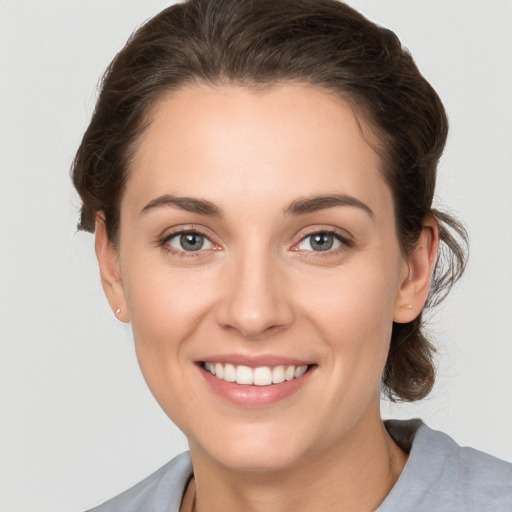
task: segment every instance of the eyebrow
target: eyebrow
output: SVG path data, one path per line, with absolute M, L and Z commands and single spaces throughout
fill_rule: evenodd
M 374 213 L 370 207 L 355 197 L 345 194 L 336 194 L 334 195 L 322 195 L 312 196 L 295 200 L 285 209 L 285 216 L 290 215 L 298 216 L 334 207 L 345 206 L 355 207 L 361 209 L 367 213 L 371 218 L 375 217 Z M 213 203 L 207 200 L 188 197 L 178 197 L 168 194 L 152 199 L 141 211 L 141 215 L 157 208 L 173 206 L 189 212 L 220 218 L 224 216 L 223 211 Z
M 181 209 L 187 211 L 204 215 L 222 218 L 223 216 L 222 210 L 213 203 L 207 200 L 187 197 L 177 197 L 172 195 L 166 194 L 150 201 L 141 211 L 142 214 L 157 208 L 173 206 Z
M 367 205 L 358 199 L 352 196 L 344 194 L 337 194 L 333 195 L 323 195 L 307 197 L 293 201 L 285 211 L 285 215 L 301 215 L 311 213 L 325 209 L 341 206 L 346 206 L 355 207 L 363 210 L 373 219 L 375 215 L 372 209 Z

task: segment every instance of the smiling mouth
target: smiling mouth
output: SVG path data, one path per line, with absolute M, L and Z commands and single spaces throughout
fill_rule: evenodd
M 267 366 L 262 366 L 253 368 L 242 365 L 227 364 L 216 362 L 202 362 L 201 365 L 203 369 L 220 380 L 231 383 L 236 383 L 241 385 L 268 386 L 298 379 L 304 375 L 312 365 L 278 365 L 273 367 Z

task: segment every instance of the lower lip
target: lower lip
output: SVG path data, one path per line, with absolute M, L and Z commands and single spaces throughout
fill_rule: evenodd
M 212 390 L 226 400 L 238 406 L 255 407 L 260 407 L 269 406 L 279 402 L 289 397 L 297 392 L 306 384 L 314 370 L 314 367 L 309 367 L 305 374 L 298 378 L 278 384 L 273 384 L 265 386 L 249 385 L 242 385 L 225 381 L 214 376 L 200 365 L 198 365 L 200 371 L 203 377 Z

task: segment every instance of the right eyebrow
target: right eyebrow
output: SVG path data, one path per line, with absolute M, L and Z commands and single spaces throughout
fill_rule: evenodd
M 141 210 L 140 215 L 157 208 L 168 207 L 175 207 L 190 212 L 222 218 L 223 214 L 222 210 L 212 202 L 202 199 L 187 197 L 179 197 L 168 194 L 157 197 L 152 200 Z

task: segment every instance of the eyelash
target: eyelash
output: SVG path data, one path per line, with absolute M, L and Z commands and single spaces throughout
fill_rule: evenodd
M 303 235 L 299 241 L 293 246 L 296 247 L 308 239 L 313 237 L 316 235 L 326 235 L 331 236 L 340 243 L 339 247 L 333 249 L 329 249 L 322 251 L 291 249 L 297 252 L 302 252 L 305 257 L 310 258 L 314 258 L 331 257 L 339 254 L 354 246 L 353 241 L 335 230 L 327 228 L 320 228 L 309 232 Z M 310 245 L 311 247 L 311 240 Z
M 180 250 L 174 248 L 170 245 L 170 241 L 178 237 L 185 235 L 197 235 L 203 237 L 205 241 L 207 241 L 213 245 L 213 246 L 218 247 L 215 243 L 211 241 L 207 235 L 196 229 L 184 229 L 166 235 L 159 240 L 158 243 L 165 251 L 174 255 L 175 256 L 184 258 L 191 257 L 197 257 L 200 253 L 204 253 L 205 249 L 200 249 L 196 251 L 192 251 Z
M 206 250 L 217 250 L 218 246 L 213 242 L 210 239 L 207 235 L 196 229 L 184 229 L 166 235 L 158 240 L 158 245 L 162 247 L 165 251 L 175 256 L 184 258 L 191 257 L 197 257 Z M 324 251 L 304 250 L 296 249 L 292 248 L 292 251 L 305 253 L 306 257 L 324 257 L 336 255 L 354 246 L 352 241 L 335 230 L 329 229 L 317 229 L 304 235 L 293 247 L 296 247 L 308 239 L 317 235 L 324 235 L 331 236 L 340 243 L 340 246 L 334 249 L 328 249 Z M 178 250 L 170 246 L 169 242 L 178 237 L 189 234 L 201 236 L 216 248 L 212 249 L 199 249 L 195 251 Z

